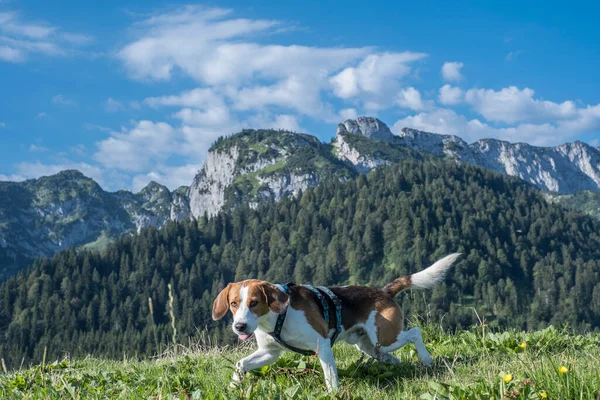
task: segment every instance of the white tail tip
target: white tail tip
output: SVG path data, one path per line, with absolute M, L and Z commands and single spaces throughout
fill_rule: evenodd
M 444 280 L 447 272 L 454 263 L 463 253 L 453 253 L 437 261 L 432 265 L 424 270 L 412 275 L 411 276 L 411 286 L 416 288 L 427 289 L 433 288 Z

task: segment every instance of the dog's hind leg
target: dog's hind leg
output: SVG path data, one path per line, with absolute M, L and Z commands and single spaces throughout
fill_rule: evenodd
M 337 370 L 331 346 L 330 338 L 324 338 L 319 341 L 317 354 L 321 364 L 324 374 L 326 384 L 329 392 L 338 388 L 339 384 Z
M 432 366 L 433 361 L 431 356 L 424 345 L 420 329 L 418 327 L 414 327 L 408 330 L 403 331 L 397 336 L 397 340 L 390 345 L 379 348 L 384 353 L 389 353 L 400 348 L 409 343 L 413 343 L 415 345 L 420 361 L 427 366 Z
M 382 351 L 380 347 L 378 352 L 376 345 L 371 342 L 368 336 L 363 336 L 355 346 L 363 353 L 379 361 L 384 362 L 390 362 L 394 364 L 399 364 L 400 362 L 396 357 L 389 353 Z

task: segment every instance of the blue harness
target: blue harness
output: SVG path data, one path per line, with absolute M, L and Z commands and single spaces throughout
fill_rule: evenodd
M 335 305 L 336 325 L 336 329 L 330 340 L 332 346 L 342 330 L 342 305 L 341 301 L 329 288 L 322 286 L 315 287 L 311 285 L 300 285 L 307 288 L 313 292 L 321 303 L 324 318 L 328 326 L 330 321 L 329 306 L 327 300 L 323 294 L 327 295 Z M 306 355 L 314 355 L 315 351 L 300 349 L 287 344 L 281 339 L 281 333 L 287 312 L 287 310 L 278 316 L 273 333 L 268 333 L 276 342 L 291 351 Z M 290 292 L 287 284 L 280 284 L 284 292 L 289 296 Z

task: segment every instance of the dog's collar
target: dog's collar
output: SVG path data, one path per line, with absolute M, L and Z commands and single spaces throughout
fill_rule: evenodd
M 342 329 L 342 317 L 341 313 L 342 305 L 341 301 L 329 288 L 322 286 L 316 288 L 311 285 L 302 285 L 311 290 L 317 297 L 320 301 L 323 309 L 324 318 L 328 326 L 330 321 L 329 314 L 329 306 L 321 291 L 325 293 L 331 300 L 334 303 L 336 311 L 336 330 L 330 340 L 332 347 Z M 297 348 L 286 343 L 281 338 L 281 333 L 287 312 L 287 308 L 283 313 L 279 314 L 275 326 L 274 331 L 269 334 L 276 342 L 291 351 L 306 355 L 313 355 L 316 353 L 311 350 L 306 350 Z M 283 292 L 289 296 L 290 292 L 287 284 L 279 284 Z

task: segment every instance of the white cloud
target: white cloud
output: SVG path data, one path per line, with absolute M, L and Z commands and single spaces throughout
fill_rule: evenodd
M 17 14 L 13 12 L 0 12 L 0 29 L 5 33 L 13 34 L 17 36 L 22 36 L 34 39 L 43 39 L 53 34 L 56 30 L 56 28 L 47 25 L 43 23 L 39 24 L 31 24 L 20 21 Z
M 49 56 L 59 56 L 71 53 L 76 50 L 73 46 L 83 45 L 88 43 L 93 39 L 90 36 L 65 32 L 56 27 L 44 22 L 29 22 L 23 21 L 19 14 L 14 12 L 0 12 L 0 61 L 19 63 L 26 61 L 31 54 L 41 54 Z
M 442 67 L 442 75 L 444 80 L 450 82 L 463 80 L 463 77 L 460 71 L 464 65 L 463 63 L 459 62 L 445 62 Z
M 6 127 L 6 123 L 4 122 L 0 122 L 0 128 L 5 128 Z
M 152 97 L 144 99 L 144 103 L 152 107 L 157 108 L 161 106 L 177 106 L 201 108 L 206 108 L 218 103 L 222 103 L 223 101 L 221 97 L 210 88 L 197 88 L 192 90 L 182 92 L 178 95 L 174 95 L 157 97 Z
M 322 119 L 331 119 L 332 113 L 329 106 L 321 101 L 320 92 L 320 88 L 318 82 L 299 78 L 292 76 L 273 85 L 267 86 L 255 86 L 241 89 L 230 98 L 233 100 L 233 107 L 237 110 L 262 110 L 268 108 L 268 106 L 284 107 L 298 112 L 304 115 L 308 115 Z
M 167 123 L 161 122 L 144 121 L 138 121 L 134 127 L 121 133 L 113 132 L 111 137 L 97 143 L 98 150 L 94 155 L 94 159 L 107 168 L 117 169 L 134 172 L 140 172 L 158 162 L 164 162 L 173 154 L 179 152 L 179 144 L 177 140 L 179 136 L 178 131 Z
M 570 120 L 564 120 L 553 123 L 546 122 L 537 124 L 529 123 L 523 123 L 508 127 L 495 127 L 477 119 L 469 119 L 449 109 L 439 108 L 428 112 L 424 112 L 401 119 L 394 124 L 393 131 L 397 133 L 404 127 L 409 127 L 425 131 L 446 134 L 453 134 L 459 136 L 468 141 L 472 141 L 484 138 L 496 138 L 513 142 L 524 142 L 541 146 L 558 145 L 571 140 L 579 134 L 600 129 L 600 105 L 578 109 L 576 117 Z
M 232 121 L 232 117 L 229 112 L 229 109 L 223 106 L 217 106 L 201 110 L 186 108 L 183 109 L 173 115 L 175 117 L 182 120 L 183 123 L 187 125 L 198 126 L 210 126 L 219 127 L 228 125 Z
M 428 112 L 424 112 L 401 119 L 394 124 L 392 131 L 398 133 L 403 127 L 407 127 L 430 132 L 446 134 L 452 134 L 460 136 L 466 140 L 473 140 L 484 137 L 490 133 L 489 127 L 483 123 L 477 120 L 467 120 L 467 118 L 449 109 L 442 109 L 438 108 Z
M 108 98 L 105 103 L 105 110 L 108 112 L 116 112 L 125 110 L 125 109 L 124 105 L 120 102 L 112 98 Z
M 176 73 L 188 76 L 209 87 L 198 88 L 179 95 L 147 98 L 144 103 L 154 107 L 167 105 L 206 109 L 215 98 L 236 110 L 264 112 L 274 112 L 271 108 L 283 108 L 328 121 L 337 117 L 332 105 L 323 98 L 325 93 L 370 104 L 371 108 L 383 108 L 392 106 L 398 81 L 410 72 L 409 64 L 426 56 L 421 53 L 377 53 L 371 47 L 353 48 L 334 48 L 288 45 L 258 44 L 255 39 L 260 34 L 264 42 L 286 25 L 278 21 L 235 18 L 231 10 L 190 6 L 172 12 L 156 15 L 135 25 L 134 30 L 136 39 L 122 48 L 117 54 L 132 77 L 144 80 L 170 80 Z
M 243 124 L 249 128 L 258 129 L 280 129 L 295 132 L 304 132 L 300 125 L 296 116 L 287 114 L 278 115 L 274 117 L 270 115 L 259 114 L 252 117 Z
M 405 53 L 393 53 L 369 54 L 357 67 L 348 67 L 330 79 L 333 89 L 335 95 L 341 98 L 346 99 L 357 96 L 363 93 L 378 94 L 389 89 L 392 86 L 400 79 L 408 75 L 411 69 L 407 64 L 423 58 L 427 55 L 423 53 L 403 52 Z
M 34 152 L 44 152 L 48 151 L 48 148 L 42 146 L 34 145 L 36 144 L 31 144 L 29 148 L 29 151 Z
M 300 126 L 296 116 L 292 115 L 278 115 L 275 119 L 274 124 L 273 122 L 273 127 L 277 129 L 281 129 L 294 132 L 300 132 L 304 130 Z
M 496 91 L 492 89 L 471 89 L 466 92 L 465 97 L 465 101 L 473 106 L 474 110 L 489 120 L 507 123 L 526 122 L 550 122 L 562 119 L 569 119 L 577 116 L 577 108 L 574 102 L 570 101 L 566 101 L 560 104 L 549 101 L 534 99 L 534 90 L 527 88 L 521 90 L 515 86 L 512 86 Z
M 431 107 L 432 105 L 430 101 L 423 101 L 423 100 L 419 91 L 413 87 L 409 87 L 404 89 L 400 90 L 396 99 L 396 103 L 401 107 L 408 108 L 414 110 L 422 110 Z
M 441 104 L 448 105 L 455 105 L 459 104 L 462 100 L 463 96 L 463 92 L 460 88 L 451 86 L 450 84 L 446 84 L 440 88 L 439 93 L 438 99 Z
M 22 176 L 17 174 L 13 174 L 9 175 L 0 174 L 0 181 L 8 181 L 19 182 L 25 180 L 26 178 Z
M 138 192 L 146 186 L 152 181 L 160 183 L 166 186 L 171 190 L 175 189 L 182 186 L 189 186 L 192 182 L 196 174 L 200 171 L 202 166 L 199 164 L 187 164 L 182 166 L 172 167 L 165 167 L 158 169 L 154 169 L 149 172 L 148 173 L 134 176 L 132 186 L 133 192 Z
M 133 77 L 160 80 L 170 79 L 174 70 L 178 69 L 200 82 L 212 84 L 237 84 L 259 74 L 263 78 L 284 78 L 291 75 L 319 74 L 322 70 L 335 70 L 349 62 L 367 54 L 369 49 L 316 48 L 301 46 L 262 45 L 244 40 L 260 35 L 274 34 L 282 25 L 279 21 L 267 20 L 254 20 L 232 17 L 232 11 L 223 9 L 209 9 L 197 6 L 189 6 L 172 12 L 154 16 L 136 25 L 136 29 L 140 34 L 137 40 L 125 46 L 118 54 Z
M 358 113 L 356 109 L 354 108 L 348 108 L 340 110 L 339 115 L 341 117 L 340 119 L 344 121 L 350 119 L 355 119 L 358 117 Z
M 13 48 L 6 46 L 0 45 L 0 60 L 14 63 L 21 62 L 25 60 L 25 52 L 21 50 Z
M 44 112 L 41 112 L 37 114 L 36 117 L 37 118 L 43 118 L 47 116 L 48 115 Z
M 61 94 L 57 94 L 59 95 L 55 95 L 52 99 L 52 103 L 57 105 L 66 106 L 76 106 L 77 104 L 74 100 L 67 98 L 63 95 Z

